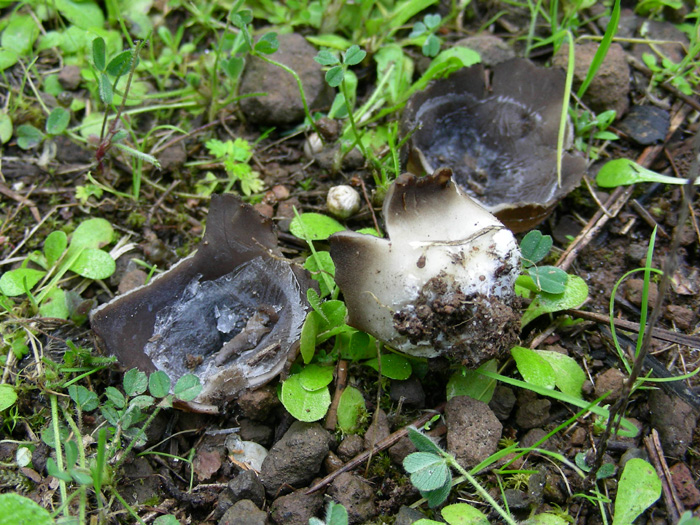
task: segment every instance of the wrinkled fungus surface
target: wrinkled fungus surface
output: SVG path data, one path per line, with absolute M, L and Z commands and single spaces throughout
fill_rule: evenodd
M 404 137 L 413 130 L 403 152 L 408 171 L 415 173 L 430 173 L 442 166 L 452 167 L 456 183 L 515 232 L 528 230 L 543 220 L 559 200 L 578 185 L 585 170 L 584 158 L 565 152 L 562 158 L 562 185 L 557 184 L 556 151 L 565 80 L 565 73 L 559 69 L 540 68 L 523 59 L 514 59 L 494 66 L 490 81 L 482 65 L 465 68 L 444 79 L 436 81 L 410 99 L 402 116 L 401 129 Z M 567 129 L 566 149 L 571 148 L 572 132 Z
M 204 238 L 196 253 L 153 280 L 150 284 L 123 295 L 95 310 L 91 316 L 92 327 L 107 349 L 127 368 L 136 367 L 148 372 L 159 370 L 165 371 L 173 382 L 186 373 L 195 373 L 205 387 L 196 402 L 220 405 L 245 388 L 251 388 L 269 381 L 281 371 L 292 348 L 297 343 L 306 312 L 305 292 L 308 287 L 306 276 L 297 271 L 276 252 L 277 241 L 270 222 L 233 195 L 213 196 Z
M 341 288 L 348 308 L 349 324 L 372 335 L 407 354 L 428 357 L 448 355 L 470 366 L 476 366 L 508 349 L 518 340 L 520 316 L 514 291 L 514 282 L 518 272 L 520 254 L 513 233 L 454 184 L 451 170 L 442 167 L 429 177 L 420 178 L 407 174 L 400 176 L 389 189 L 383 208 L 388 240 L 352 232 L 340 232 L 331 237 L 331 255 L 336 266 L 336 280 Z

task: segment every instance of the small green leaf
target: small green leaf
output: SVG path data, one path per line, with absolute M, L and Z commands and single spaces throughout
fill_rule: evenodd
M 658 500 L 661 494 L 662 488 L 661 482 L 653 467 L 647 462 L 637 457 L 629 460 L 626 464 L 619 482 L 615 504 L 615 509 L 613 525 L 627 525 L 633 523 L 638 516 Z
M 62 256 L 66 249 L 67 245 L 67 237 L 65 233 L 59 230 L 50 233 L 47 237 L 44 244 L 44 252 L 48 265 L 51 266 Z
M 321 304 L 321 310 L 325 317 L 329 328 L 331 329 L 343 326 L 345 325 L 345 320 L 347 313 L 347 308 L 344 302 L 339 300 L 328 300 Z
M 153 525 L 180 525 L 180 521 L 173 515 L 167 514 L 169 515 L 162 515 L 158 517 L 154 520 Z
M 89 486 L 92 485 L 92 477 L 91 472 L 87 469 L 83 469 L 79 467 L 75 467 L 68 470 L 71 477 L 77 484 Z
M 42 133 L 35 127 L 30 124 L 22 124 L 17 129 L 17 145 L 22 149 L 26 150 L 31 149 L 39 145 L 44 138 Z
M 290 224 L 290 232 L 297 237 L 308 241 L 325 240 L 334 233 L 345 230 L 344 226 L 334 219 L 323 214 L 310 212 L 294 217 Z
M 429 57 L 434 57 L 440 52 L 441 42 L 437 36 L 430 34 L 425 40 L 424 44 L 422 46 L 422 52 L 424 56 Z
M 333 34 L 321 34 L 319 35 L 310 35 L 305 37 L 308 41 L 318 47 L 326 47 L 339 50 L 344 50 L 350 47 L 353 44 L 348 40 L 341 36 Z M 336 62 L 332 64 L 321 64 L 324 65 L 333 65 L 340 62 L 336 58 Z
M 366 55 L 365 51 L 361 49 L 356 45 L 352 45 L 344 54 L 344 63 L 349 66 L 356 65 L 363 61 Z
M 148 379 L 145 373 L 137 369 L 134 368 L 129 370 L 124 374 L 123 385 L 125 393 L 130 397 L 144 393 L 148 386 Z
M 70 112 L 64 108 L 59 106 L 53 109 L 46 121 L 46 133 L 53 135 L 60 135 L 66 130 L 70 121 Z
M 116 268 L 116 264 L 113 258 L 106 252 L 102 250 L 94 248 L 86 248 L 80 253 L 71 266 L 70 270 L 86 278 L 93 279 L 105 279 L 113 274 Z
M 40 317 L 62 319 L 68 319 L 70 315 L 70 311 L 66 299 L 66 293 L 62 288 L 54 287 L 44 294 L 39 310 Z
M 254 48 L 256 52 L 264 54 L 271 54 L 277 51 L 279 47 L 279 42 L 277 38 L 277 33 L 273 32 L 269 32 L 262 36 L 255 45 Z
M 422 452 L 430 453 L 439 455 L 443 452 L 434 441 L 424 434 L 412 427 L 408 427 L 408 436 L 410 440 L 417 449 Z
M 5 110 L 0 110 L 0 144 L 4 144 L 8 142 L 11 138 L 13 133 L 13 125 L 12 120 Z
M 107 220 L 99 218 L 93 218 L 82 222 L 73 233 L 69 247 L 71 251 L 81 248 L 100 248 L 112 241 L 113 231 L 111 224 Z
M 326 49 L 322 49 L 314 58 L 314 60 L 323 66 L 334 66 L 340 64 L 340 59 L 332 53 Z
M 409 378 L 412 372 L 413 371 L 409 360 L 397 354 L 390 353 L 381 355 L 381 375 L 396 380 L 404 380 Z M 378 359 L 375 358 L 363 363 L 379 372 Z
M 440 14 L 427 14 L 424 18 L 424 22 L 426 26 L 429 30 L 435 30 L 439 28 L 442 19 Z
M 310 363 L 315 353 L 316 345 L 316 339 L 319 325 L 324 321 L 317 311 L 311 311 L 308 313 L 302 328 L 300 338 L 300 352 L 305 364 Z
M 170 393 L 170 388 L 171 384 L 170 379 L 166 373 L 160 370 L 152 373 L 149 377 L 149 393 L 156 398 L 162 398 L 166 396 Z
M 331 401 L 329 390 L 325 387 L 315 391 L 309 391 L 303 388 L 298 373 L 289 377 L 282 385 L 282 403 L 290 414 L 297 419 L 301 421 L 310 422 L 316 421 L 325 416 Z
M 126 404 L 126 399 L 120 391 L 113 387 L 107 387 L 105 390 L 105 394 L 108 400 L 118 409 L 123 409 Z
M 106 62 L 106 47 L 105 40 L 101 37 L 96 37 L 92 42 L 92 51 L 93 63 L 96 69 L 101 72 L 105 70 Z
M 0 384 L 0 412 L 4 411 L 14 405 L 18 397 L 16 392 L 13 386 L 9 384 Z
M 586 379 L 585 373 L 576 360 L 564 354 L 555 351 L 537 350 L 536 353 L 546 360 L 554 370 L 556 386 L 565 393 L 582 399 L 582 386 Z
M 114 95 L 113 88 L 111 82 L 109 78 L 105 72 L 101 72 L 99 76 L 99 82 L 98 89 L 100 98 L 104 104 L 110 105 L 113 101 Z
M 547 513 L 542 513 L 534 516 L 523 522 L 522 521 L 522 525 L 569 525 L 570 522 L 559 516 L 553 514 Z
M 29 55 L 39 34 L 39 29 L 38 22 L 30 15 L 15 12 L 10 16 L 5 18 L 6 24 L 0 36 L 0 46 L 15 53 L 17 56 Z
M 341 358 L 353 361 L 358 361 L 363 359 L 367 359 L 376 354 L 376 349 L 373 338 L 364 332 L 353 330 L 351 329 L 336 336 L 334 350 L 337 350 Z
M 105 22 L 104 15 L 101 8 L 92 0 L 79 1 L 75 0 L 54 0 L 53 7 L 72 24 L 81 29 L 99 28 L 101 30 Z
M 0 516 L 4 516 L 0 520 L 4 525 L 19 524 L 46 525 L 54 525 L 55 523 L 48 511 L 27 497 L 11 492 L 10 493 L 0 494 Z
M 548 235 L 543 235 L 539 230 L 532 230 L 525 235 L 520 243 L 521 257 L 523 261 L 523 266 L 529 266 L 542 260 L 550 251 L 553 244 L 552 237 Z
M 106 73 L 113 77 L 119 77 L 124 75 L 130 71 L 132 62 L 133 52 L 132 50 L 126 50 L 115 56 L 108 64 L 106 68 Z M 138 57 L 136 59 L 138 62 Z
M 540 266 L 538 267 L 532 267 L 527 270 L 529 274 L 540 290 L 552 294 L 562 294 L 565 290 L 569 275 L 563 270 L 554 266 Z
M 189 373 L 184 375 L 177 381 L 173 390 L 175 397 L 186 402 L 193 401 L 201 392 L 203 388 L 200 379 L 194 374 Z
M 5 272 L 0 278 L 0 292 L 8 297 L 12 297 L 22 295 L 29 291 L 42 279 L 46 272 L 30 268 L 19 268 Z
M 337 410 L 337 420 L 339 429 L 346 434 L 354 432 L 358 426 L 360 418 L 366 411 L 365 401 L 360 391 L 352 386 L 347 386 L 341 395 Z
M 442 518 L 450 525 L 488 525 L 489 523 L 487 516 L 476 508 L 466 503 L 458 503 L 444 507 L 441 511 Z
M 342 83 L 344 76 L 344 69 L 340 66 L 334 66 L 327 71 L 325 75 L 325 79 L 328 85 L 332 87 L 338 87 Z
M 548 362 L 536 352 L 527 348 L 516 346 L 511 349 L 511 353 L 516 363 L 518 370 L 526 382 L 552 390 L 555 386 L 556 378 L 554 370 Z
M 99 406 L 99 402 L 97 394 L 94 392 L 81 385 L 72 385 L 67 389 L 71 398 L 75 403 L 78 406 L 84 411 L 88 412 L 94 410 Z
M 325 297 L 331 293 L 326 284 L 326 279 L 333 281 L 335 274 L 335 266 L 329 252 L 327 251 L 317 251 L 315 255 L 311 255 L 305 260 L 304 267 L 311 275 L 312 279 L 316 280 L 319 284 L 320 296 Z M 325 277 L 322 273 L 326 273 Z
M 423 22 L 419 21 L 415 23 L 411 32 L 409 35 L 409 38 L 414 38 L 418 37 L 422 35 L 427 31 L 427 27 L 426 26 Z
M 496 387 L 496 381 L 485 376 L 478 372 L 484 370 L 490 371 L 495 373 L 497 370 L 497 364 L 495 360 L 490 360 L 483 364 L 476 370 L 467 370 L 463 367 L 453 373 L 448 382 L 447 387 L 447 399 L 457 396 L 468 396 L 486 403 L 490 402 Z
M 411 473 L 410 479 L 414 486 L 422 491 L 430 491 L 438 489 L 443 486 L 450 479 L 450 472 L 448 467 L 444 458 L 429 453 L 417 452 L 406 457 L 404 461 L 404 468 Z M 426 459 L 417 459 L 416 456 L 425 456 Z M 423 464 L 420 468 L 416 468 L 419 464 Z M 427 457 L 433 458 L 428 462 Z
M 555 312 L 573 308 L 577 308 L 583 304 L 588 296 L 588 286 L 582 278 L 573 275 L 569 275 L 564 293 L 556 295 L 543 292 L 536 295 L 526 310 L 521 320 L 521 326 L 523 327 L 542 314 Z
M 435 490 L 429 491 L 421 491 L 421 495 L 426 499 L 428 503 L 430 508 L 434 508 L 442 504 L 448 497 L 451 492 L 451 476 L 448 470 L 448 479 L 444 485 Z
M 663 175 L 647 169 L 640 165 L 629 159 L 622 158 L 607 162 L 599 171 L 596 177 L 596 182 L 598 186 L 607 188 L 633 184 L 643 182 L 657 182 L 668 184 L 682 185 L 688 183 L 687 179 Z M 700 185 L 700 180 L 695 180 L 694 185 Z
M 137 407 L 140 409 L 145 409 L 149 408 L 155 404 L 155 398 L 150 395 L 139 395 L 134 397 L 129 400 L 129 407 Z
M 305 366 L 299 374 L 299 383 L 305 390 L 313 392 L 325 387 L 331 383 L 333 379 L 333 366 L 322 366 L 315 364 L 310 364 Z

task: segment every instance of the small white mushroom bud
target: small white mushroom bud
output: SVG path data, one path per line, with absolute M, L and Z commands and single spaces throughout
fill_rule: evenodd
M 304 143 L 303 149 L 306 157 L 310 159 L 314 158 L 316 154 L 320 153 L 323 149 L 323 142 L 317 133 L 312 133 Z
M 361 199 L 359 194 L 353 187 L 346 185 L 339 185 L 329 189 L 326 204 L 328 212 L 340 219 L 346 219 L 357 213 L 361 205 Z

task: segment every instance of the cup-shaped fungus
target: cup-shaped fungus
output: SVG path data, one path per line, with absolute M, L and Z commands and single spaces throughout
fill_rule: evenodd
M 558 183 L 556 154 L 566 75 L 559 69 L 541 68 L 524 59 L 513 59 L 493 66 L 490 84 L 483 66 L 477 65 L 457 71 L 448 78 L 435 81 L 426 89 L 411 97 L 402 116 L 401 131 L 404 137 L 412 132 L 402 153 L 409 172 L 429 174 L 443 165 L 453 168 L 455 182 L 515 232 L 527 231 L 546 218 L 558 201 L 578 185 L 585 170 L 585 160 L 579 156 L 564 151 L 561 161 L 561 184 Z M 565 149 L 569 149 L 573 140 L 571 127 L 568 123 L 565 136 Z
M 204 388 L 195 403 L 221 405 L 243 389 L 258 387 L 280 373 L 290 353 L 298 342 L 307 307 L 306 299 L 307 277 L 283 259 L 277 251 L 277 240 L 270 221 L 233 195 L 213 196 L 204 238 L 195 254 L 183 260 L 147 285 L 134 290 L 94 310 L 91 315 L 91 326 L 107 348 L 127 368 L 136 367 L 147 372 L 164 370 L 174 382 L 186 373 L 193 373 L 200 378 Z
M 431 176 L 420 178 L 407 174 L 400 176 L 389 189 L 384 204 L 383 211 L 388 240 L 352 232 L 341 232 L 331 236 L 331 255 L 336 267 L 336 280 L 343 293 L 348 310 L 348 324 L 369 333 L 396 349 L 411 355 L 429 357 L 444 355 L 458 360 L 468 366 L 476 366 L 508 349 L 517 342 L 520 316 L 514 291 L 514 284 L 519 268 L 519 250 L 512 232 L 453 183 L 451 169 L 440 168 Z

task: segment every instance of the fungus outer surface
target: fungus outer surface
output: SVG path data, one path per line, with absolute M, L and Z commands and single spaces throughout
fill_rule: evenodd
M 389 189 L 383 208 L 389 240 L 351 232 L 340 232 L 331 237 L 331 255 L 336 266 L 336 280 L 342 291 L 347 305 L 350 325 L 369 333 L 406 354 L 427 357 L 445 354 L 459 359 L 466 364 L 476 365 L 510 347 L 517 339 L 520 316 L 515 307 L 514 282 L 518 274 L 519 252 L 514 236 L 492 215 L 457 187 L 451 180 L 451 169 L 438 169 L 432 176 L 419 179 L 407 173 L 399 177 Z
M 306 275 L 298 272 L 276 252 L 277 241 L 271 223 L 233 195 L 213 196 L 204 238 L 195 254 L 184 259 L 146 285 L 116 298 L 91 312 L 91 326 L 110 353 L 126 368 L 136 367 L 147 372 L 163 369 L 174 383 L 185 373 L 195 373 L 205 386 L 196 403 L 220 403 L 228 400 L 241 390 L 261 385 L 276 376 L 281 370 L 292 347 L 297 343 L 306 312 L 305 292 L 308 285 Z M 271 321 L 251 335 L 261 311 L 268 312 Z M 220 359 L 222 348 L 228 348 L 226 359 Z M 239 344 L 230 348 L 237 335 Z

